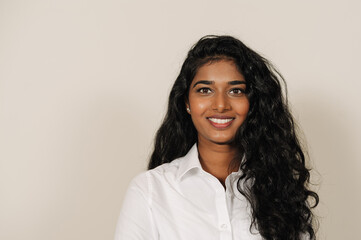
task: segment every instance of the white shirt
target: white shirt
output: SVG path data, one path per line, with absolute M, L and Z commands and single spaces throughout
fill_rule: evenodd
M 225 180 L 226 191 L 217 178 L 203 170 L 199 161 L 196 143 L 186 156 L 161 165 L 154 169 L 141 173 L 132 180 L 126 192 L 116 229 L 115 240 L 197 240 L 201 239 L 210 240 L 261 240 L 262 238 L 256 230 L 252 229 L 253 235 L 250 231 L 251 220 L 249 203 L 237 189 L 237 181 L 241 173 L 240 171 L 231 173 Z

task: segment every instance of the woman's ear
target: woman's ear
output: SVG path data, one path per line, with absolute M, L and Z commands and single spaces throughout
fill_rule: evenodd
M 190 106 L 188 100 L 186 100 L 185 103 L 187 112 L 190 114 L 191 114 Z
M 188 114 L 192 114 L 190 113 L 191 109 L 190 111 L 190 106 L 189 101 L 187 96 L 185 96 L 184 99 L 186 110 Z

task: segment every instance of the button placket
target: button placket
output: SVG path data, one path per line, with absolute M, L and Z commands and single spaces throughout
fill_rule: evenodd
M 227 204 L 226 192 L 223 187 L 218 181 L 217 179 L 212 179 L 214 184 L 214 188 L 216 193 L 216 198 L 215 200 L 218 218 L 218 222 L 219 230 L 222 232 L 228 232 L 231 230 Z
M 224 188 L 217 178 L 216 178 L 212 175 L 208 173 L 205 173 L 207 176 L 208 181 L 215 192 L 215 206 L 217 214 L 218 227 L 220 234 L 220 239 L 223 240 L 231 240 L 232 238 L 232 232 L 229 215 L 228 210 L 226 192 Z

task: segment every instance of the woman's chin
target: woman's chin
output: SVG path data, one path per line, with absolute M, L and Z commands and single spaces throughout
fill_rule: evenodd
M 233 145 L 234 143 L 234 138 L 230 139 L 212 139 L 211 142 L 218 145 Z

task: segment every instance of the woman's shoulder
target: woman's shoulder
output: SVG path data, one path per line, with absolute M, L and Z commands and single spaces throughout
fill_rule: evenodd
M 182 158 L 178 158 L 168 163 L 164 163 L 153 169 L 145 171 L 145 175 L 146 174 L 149 176 L 161 176 L 175 174 L 179 168 L 180 164 L 180 163 L 182 160 Z
M 165 163 L 153 169 L 144 171 L 141 172 L 136 175 L 133 178 L 130 183 L 129 186 L 130 187 L 141 189 L 146 192 L 149 186 L 149 185 L 155 182 L 167 182 L 171 181 L 175 179 L 178 171 L 181 159 L 182 158 L 178 158 L 169 163 Z

